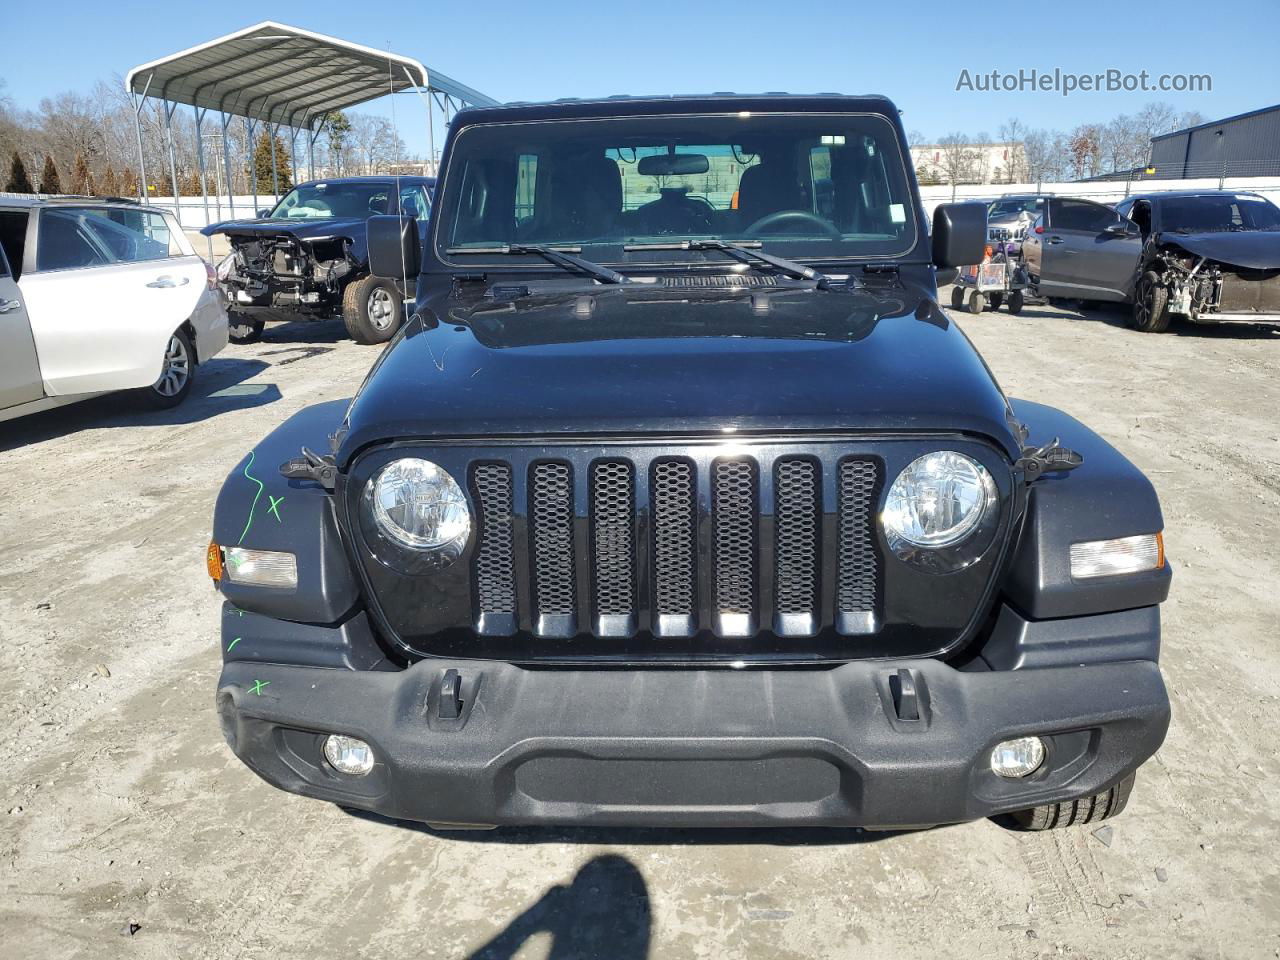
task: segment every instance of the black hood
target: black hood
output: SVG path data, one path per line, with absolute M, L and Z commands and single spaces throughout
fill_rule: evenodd
M 341 218 L 305 219 L 268 218 L 260 219 L 225 221 L 209 225 L 200 231 L 204 236 L 221 235 L 245 237 L 280 236 L 289 235 L 301 240 L 318 240 L 333 237 L 357 238 L 365 236 L 367 218 Z
M 1018 450 L 1004 397 L 974 347 L 928 295 L 896 284 L 881 290 L 781 286 L 740 293 L 706 290 L 683 291 L 637 284 L 617 287 L 581 287 L 581 293 L 453 305 L 447 317 L 414 320 L 378 361 L 350 410 L 338 456 L 342 465 L 366 445 L 396 438 L 611 434 L 616 436 L 811 431 L 962 432 L 990 437 L 1014 457 Z
M 1236 267 L 1253 270 L 1280 269 L 1280 231 L 1219 231 L 1187 234 L 1171 232 L 1162 233 L 1161 243 L 1179 246 L 1191 254 Z

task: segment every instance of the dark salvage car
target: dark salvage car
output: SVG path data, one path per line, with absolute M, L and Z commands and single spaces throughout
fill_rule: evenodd
M 1160 506 L 1150 481 L 1102 438 L 1058 409 L 1005 397 L 975 348 L 937 303 L 937 282 L 980 258 L 987 231 L 982 204 L 943 204 L 926 223 L 897 109 L 884 97 L 714 95 L 512 105 L 459 111 L 450 128 L 432 225 L 424 240 L 411 218 L 373 217 L 369 240 L 374 274 L 419 276 L 413 314 L 352 399 L 303 409 L 246 453 L 219 492 L 206 561 L 224 600 L 217 710 L 230 749 L 274 786 L 348 807 L 450 828 L 524 824 L 920 827 L 1002 815 L 1031 830 L 1098 821 L 1124 808 L 1138 768 L 1163 742 L 1170 710 L 1159 667 L 1159 606 L 1170 590 Z
M 1280 322 L 1280 210 L 1261 195 L 1226 191 L 1181 191 L 1130 196 L 1113 208 L 1074 198 L 1050 198 L 1045 216 L 1023 246 L 1036 291 L 1044 296 L 1131 303 L 1133 328 L 1146 332 L 1165 332 L 1174 316 L 1196 323 L 1233 321 Z
M 226 235 L 232 251 L 217 267 L 218 282 L 227 298 L 232 342 L 249 343 L 260 338 L 266 321 L 319 320 L 341 317 L 352 340 L 366 345 L 388 341 L 403 322 L 404 298 L 413 294 L 411 277 L 407 292 L 401 278 L 376 278 L 368 273 L 367 220 L 374 215 L 403 215 L 415 218 L 425 230 L 435 178 L 407 176 L 320 179 L 294 187 L 274 208 L 261 210 L 257 219 L 217 222 L 200 231 L 205 235 Z

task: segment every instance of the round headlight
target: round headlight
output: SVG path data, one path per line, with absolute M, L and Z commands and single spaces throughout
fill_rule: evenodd
M 995 485 L 988 471 L 974 459 L 955 451 L 939 451 L 918 458 L 902 470 L 890 488 L 882 517 L 884 528 L 891 541 L 898 539 L 916 547 L 939 548 L 959 543 L 974 531 L 997 495 Z
M 375 475 L 366 487 L 366 496 L 377 529 L 397 545 L 416 551 L 460 550 L 469 535 L 471 522 L 467 501 L 458 484 L 447 471 L 426 459 L 407 458 L 391 462 Z

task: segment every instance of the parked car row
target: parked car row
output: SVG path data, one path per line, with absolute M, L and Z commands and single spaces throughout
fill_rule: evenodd
M 370 344 L 388 341 L 403 323 L 405 295 L 413 296 L 414 277 L 378 278 L 369 274 L 366 234 L 368 217 L 383 214 L 411 216 L 425 232 L 434 183 L 432 178 L 406 176 L 333 179 L 300 184 L 258 218 L 211 224 L 203 233 L 227 235 L 233 251 L 214 269 L 197 255 L 172 212 L 122 199 L 0 197 L 0 422 L 111 392 L 133 390 L 150 406 L 172 407 L 188 396 L 196 370 L 231 342 L 244 343 L 258 339 L 267 320 L 326 319 L 341 316 L 354 341 Z
M 1131 195 L 1113 207 L 1081 198 L 1049 196 L 1003 198 L 989 205 L 989 235 L 995 237 L 994 216 L 1013 222 L 1035 210 L 1030 230 L 1017 240 L 1017 254 L 1024 258 L 1033 296 L 1129 304 L 1135 330 L 1163 332 L 1176 316 L 1193 323 L 1244 322 L 1280 322 L 1280 210 L 1265 197 L 1251 192 L 1200 190 Z

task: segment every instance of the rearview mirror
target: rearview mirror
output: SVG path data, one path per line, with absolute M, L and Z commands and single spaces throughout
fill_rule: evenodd
M 367 223 L 367 240 L 370 270 L 374 276 L 393 279 L 417 277 L 421 268 L 421 251 L 416 218 L 387 215 L 371 216 Z
M 932 262 L 940 269 L 976 264 L 982 261 L 987 238 L 987 214 L 985 204 L 973 202 L 941 204 L 935 209 L 932 224 Z
M 651 176 L 691 175 L 706 173 L 710 167 L 707 155 L 697 154 L 659 154 L 640 158 L 637 165 L 637 170 L 640 175 Z

